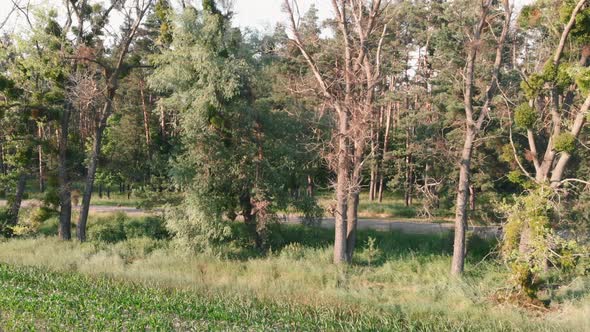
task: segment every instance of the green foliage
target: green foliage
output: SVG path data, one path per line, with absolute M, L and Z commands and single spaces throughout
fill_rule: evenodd
M 142 237 L 160 240 L 168 238 L 169 235 L 166 229 L 165 224 L 162 218 L 158 217 L 148 216 L 149 217 L 137 218 L 132 218 L 124 223 L 124 230 L 126 239 L 138 238 L 142 238 Z
M 586 95 L 590 93 L 590 68 L 577 66 L 573 66 L 569 68 L 568 72 L 574 79 L 576 83 L 578 88 Z
M 565 152 L 570 154 L 574 152 L 576 145 L 576 138 L 570 133 L 568 132 L 564 132 L 555 137 L 554 142 L 554 149 L 558 152 Z
M 505 225 L 502 246 L 502 253 L 511 270 L 511 281 L 515 291 L 531 298 L 536 298 L 539 288 L 544 284 L 543 275 L 549 264 L 557 268 L 562 272 L 564 277 L 570 275 L 572 271 L 580 271 L 584 274 L 585 268 L 578 269 L 586 264 L 581 257 L 585 257 L 584 252 L 589 249 L 573 240 L 568 240 L 557 234 L 550 226 L 554 223 L 555 207 L 558 203 L 554 202 L 553 192 L 549 187 L 543 186 L 530 190 L 525 194 L 516 198 L 514 204 L 506 204 L 502 208 L 508 218 Z
M 516 108 L 514 112 L 514 118 L 516 125 L 524 129 L 532 129 L 538 119 L 538 115 L 535 109 L 531 107 L 528 103 L 523 103 Z
M 110 243 L 120 242 L 126 239 L 126 236 L 124 227 L 124 223 L 126 220 L 126 216 L 123 214 L 118 214 L 113 217 L 109 217 L 101 218 L 89 224 L 87 230 L 87 236 L 89 240 L 94 241 L 98 241 Z
M 523 80 L 520 85 L 521 89 L 525 94 L 528 99 L 534 99 L 542 90 L 544 86 L 546 81 L 542 74 L 538 73 L 535 73 L 529 76 L 528 80 Z
M 162 218 L 152 217 L 129 218 L 125 214 L 119 213 L 113 216 L 99 218 L 90 222 L 88 226 L 88 240 L 109 243 L 114 243 L 136 238 L 147 238 L 156 240 L 167 239 L 169 236 Z
M 528 29 L 533 28 L 539 26 L 540 21 L 541 17 L 541 10 L 535 5 L 526 5 L 521 8 L 520 14 L 517 21 L 520 27 L 524 29 Z
M 376 239 L 373 237 L 369 236 L 367 240 L 366 244 L 364 248 L 364 253 L 366 257 L 368 265 L 371 266 L 371 264 L 377 260 L 382 253 L 380 249 L 376 246 Z
M 570 33 L 570 38 L 581 44 L 587 44 L 590 40 L 590 8 L 586 7 L 582 7 L 581 11 L 576 15 L 575 19 L 575 23 Z M 572 13 L 578 1 L 574 0 L 565 0 L 562 4 L 559 9 L 559 17 L 561 22 L 565 24 L 569 21 Z

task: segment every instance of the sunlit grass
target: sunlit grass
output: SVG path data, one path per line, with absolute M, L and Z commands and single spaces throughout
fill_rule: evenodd
M 271 317 L 282 317 L 278 329 L 286 329 L 289 324 L 302 324 L 296 330 L 340 329 L 353 330 L 373 329 L 382 330 L 522 330 L 527 331 L 584 330 L 590 306 L 589 283 L 580 281 L 561 290 L 561 296 L 551 312 L 540 315 L 506 305 L 499 305 L 492 300 L 493 293 L 506 286 L 507 275 L 504 267 L 489 259 L 481 261 L 491 247 L 479 239 L 472 240 L 473 248 L 467 263 L 467 275 L 462 281 L 448 277 L 451 243 L 450 236 L 403 235 L 398 233 L 361 232 L 354 266 L 341 267 L 331 264 L 330 231 L 299 227 L 292 227 L 282 231 L 272 252 L 266 256 L 240 255 L 219 256 L 204 254 L 187 255 L 177 251 L 172 243 L 144 238 L 126 240 L 115 244 L 62 242 L 52 237 L 46 238 L 10 240 L 0 243 L 0 261 L 14 266 L 37 266 L 42 270 L 6 268 L 12 274 L 28 274 L 30 279 L 44 271 L 58 271 L 50 277 L 81 283 L 77 288 L 92 287 L 91 294 L 106 294 L 116 304 L 127 305 L 127 295 L 108 295 L 111 290 L 127 294 L 139 286 L 146 302 L 151 296 L 165 308 L 167 301 L 176 301 L 176 294 L 193 294 L 193 300 L 215 312 L 219 303 L 228 303 L 219 314 L 223 317 L 252 310 L 252 318 L 244 321 L 229 319 L 209 320 L 208 316 L 193 316 L 188 306 L 178 312 L 184 323 L 194 318 L 197 324 L 205 319 L 212 329 L 247 328 L 252 323 L 260 329 L 273 327 Z M 36 299 L 28 297 L 31 307 L 22 313 L 16 309 L 4 314 L 5 326 L 14 321 L 11 315 L 49 322 L 52 318 L 33 312 L 37 301 L 48 301 L 42 290 L 37 290 L 42 293 Z M 157 316 L 162 323 L 175 324 L 162 308 L 144 316 L 136 312 L 130 314 L 132 321 L 152 326 L 148 317 Z M 379 254 L 369 262 L 368 236 L 375 237 Z M 94 287 L 92 279 L 77 277 L 77 273 L 94 278 L 113 278 L 124 283 L 111 284 L 100 282 Z M 58 301 L 76 301 L 67 289 L 56 286 L 54 291 L 66 293 Z M 167 288 L 175 290 L 170 300 L 165 301 L 160 297 Z M 21 288 L 26 286 L 4 282 L 4 295 L 10 292 L 5 287 Z M 116 310 L 110 318 L 122 324 L 126 318 L 117 317 Z M 31 293 L 44 286 L 32 286 Z M 109 303 L 101 303 L 100 308 L 109 307 Z M 101 324 L 113 324 L 104 319 Z

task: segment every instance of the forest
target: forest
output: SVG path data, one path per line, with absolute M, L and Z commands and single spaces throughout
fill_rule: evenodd
M 4 0 L 0 12 L 0 331 L 64 330 L 77 331 L 163 330 L 274 331 L 589 331 L 590 325 L 590 0 L 271 0 L 281 4 L 280 22 L 263 29 L 237 25 L 235 3 L 255 0 Z

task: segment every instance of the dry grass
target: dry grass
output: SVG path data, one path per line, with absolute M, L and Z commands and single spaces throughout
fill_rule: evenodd
M 183 255 L 163 242 L 147 239 L 134 239 L 111 245 L 92 243 L 61 242 L 54 238 L 38 238 L 5 241 L 0 244 L 0 262 L 17 265 L 41 266 L 56 271 L 74 271 L 93 276 L 107 276 L 154 286 L 193 290 L 201 293 L 230 294 L 267 301 L 284 302 L 317 307 L 349 307 L 359 311 L 370 310 L 387 312 L 400 311 L 409 317 L 428 319 L 439 316 L 454 322 L 460 322 L 466 317 L 485 326 L 510 329 L 571 330 L 584 331 L 588 326 L 590 305 L 589 280 L 580 281 L 560 290 L 559 301 L 554 310 L 542 316 L 536 316 L 509 305 L 496 305 L 490 299 L 496 290 L 502 287 L 506 278 L 501 267 L 490 262 L 481 264 L 475 269 L 471 269 L 464 280 L 453 280 L 448 277 L 449 256 L 413 253 L 389 257 L 377 266 L 370 267 L 363 264 L 366 251 L 360 251 L 357 265 L 348 268 L 331 265 L 331 248 L 292 247 L 266 257 L 243 260 L 232 260 L 206 255 Z

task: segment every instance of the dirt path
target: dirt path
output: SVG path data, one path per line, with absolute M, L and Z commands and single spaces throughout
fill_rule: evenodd
M 433 223 L 426 221 L 413 221 L 381 219 L 361 218 L 358 225 L 358 229 L 370 229 L 384 231 L 398 231 L 413 234 L 441 234 L 453 231 L 454 227 L 453 223 Z M 124 213 L 131 216 L 143 216 L 155 213 L 154 212 L 131 207 L 113 206 L 91 205 L 90 212 L 96 214 L 103 214 Z M 501 235 L 501 228 L 498 226 L 469 226 L 469 230 L 481 237 L 488 238 L 497 237 Z M 301 222 L 301 217 L 290 215 L 285 215 L 281 217 L 281 222 L 289 224 L 297 224 Z M 334 218 L 324 218 L 322 222 L 322 227 L 329 228 L 334 228 Z M 27 200 L 23 202 L 23 207 L 30 207 L 39 203 L 33 200 Z M 4 206 L 7 202 L 4 200 L 0 200 L 0 206 Z

